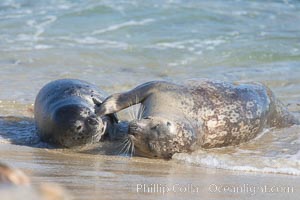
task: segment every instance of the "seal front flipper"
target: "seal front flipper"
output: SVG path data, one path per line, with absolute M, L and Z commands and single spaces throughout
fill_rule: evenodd
M 113 114 L 109 114 L 108 116 L 111 120 L 112 123 L 118 123 L 119 121 L 119 120 L 116 115 L 117 114 L 111 113 Z M 101 107 L 102 101 L 95 98 L 92 98 L 93 101 L 95 105 L 95 110 L 99 109 L 100 105 Z
M 141 85 L 127 92 L 114 94 L 105 99 L 101 105 L 95 109 L 96 114 L 100 116 L 114 113 L 119 111 L 136 104 L 140 103 L 152 93 L 155 89 L 157 85 L 162 83 L 164 82 L 151 81 L 153 82 L 148 82 Z

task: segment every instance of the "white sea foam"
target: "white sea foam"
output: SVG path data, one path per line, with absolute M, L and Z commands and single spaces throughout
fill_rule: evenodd
M 190 154 L 182 153 L 174 154 L 173 159 L 196 165 L 230 170 L 259 172 L 266 173 L 279 173 L 300 176 L 300 135 L 299 130 L 300 126 L 293 126 L 285 129 L 266 129 L 254 139 L 248 142 L 235 147 L 230 147 L 205 150 L 201 149 Z
M 59 37 L 58 39 L 61 41 L 66 41 L 79 44 L 88 45 L 97 45 L 97 48 L 112 48 L 123 49 L 127 49 L 129 45 L 126 43 L 117 41 L 105 40 L 98 39 L 94 37 L 87 36 L 87 37 L 78 38 L 66 37 Z
M 28 20 L 26 23 L 27 25 L 36 29 L 36 32 L 34 34 L 32 39 L 36 41 L 40 39 L 38 38 L 45 32 L 45 28 L 57 20 L 57 17 L 52 15 L 51 15 L 44 17 L 42 22 L 38 22 L 37 20 Z
M 186 48 L 185 45 L 182 44 L 182 42 L 175 42 L 171 43 L 159 43 L 155 46 L 159 49 L 166 49 L 171 48 L 180 49 L 184 49 Z
M 35 37 L 36 39 L 41 35 L 44 33 L 45 29 L 45 27 L 49 25 L 55 21 L 56 21 L 57 17 L 55 16 L 47 16 L 43 22 L 37 25 L 36 26 L 37 31 L 36 32 L 34 35 L 34 39 Z
M 39 44 L 37 45 L 36 46 L 35 44 L 34 49 L 41 49 L 39 50 L 45 49 L 49 49 L 53 47 L 51 45 Z
M 156 21 L 153 19 L 143 19 L 145 20 L 137 21 L 133 20 L 119 24 L 109 26 L 109 27 L 102 29 L 93 31 L 91 34 L 92 35 L 96 35 L 105 33 L 117 30 L 123 28 L 133 26 L 140 26 L 145 25 L 147 24 Z
M 205 50 L 212 50 L 221 45 L 222 44 L 226 43 L 226 41 L 227 40 L 215 38 L 217 39 L 205 40 L 193 39 L 180 41 L 168 42 L 162 42 L 152 45 L 147 46 L 146 48 L 152 48 L 162 50 L 174 49 L 187 50 L 196 54 L 202 54 L 202 51 Z
M 10 139 L 7 139 L 3 138 L 0 134 L 0 144 L 11 144 L 11 143 Z
M 237 159 L 229 155 L 203 155 L 205 154 L 195 155 L 196 154 L 191 155 L 183 153 L 173 155 L 173 159 L 185 162 L 186 163 L 214 168 L 231 170 L 238 171 L 249 171 L 253 172 L 272 173 L 276 173 L 294 175 L 300 176 L 299 159 L 300 153 L 298 152 L 295 156 L 288 160 L 286 159 L 279 159 L 275 161 L 276 165 L 274 164 L 274 160 L 265 158 L 261 158 L 249 159 L 249 162 L 245 162 L 245 157 Z

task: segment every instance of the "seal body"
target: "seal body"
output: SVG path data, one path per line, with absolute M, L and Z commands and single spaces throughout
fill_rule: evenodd
M 39 92 L 36 98 L 34 106 L 34 116 L 38 134 L 42 140 L 54 144 L 65 147 L 75 147 L 92 143 L 98 142 L 103 134 L 105 133 L 107 124 L 111 125 L 109 116 L 102 118 L 95 115 L 95 102 L 101 103 L 105 99 L 106 94 L 95 86 L 85 81 L 73 79 L 63 79 L 59 80 L 56 80 L 45 85 Z
M 96 112 L 99 115 L 113 113 L 137 103 L 141 103 L 143 109 L 142 118 L 130 122 L 129 127 L 129 133 L 139 154 L 148 157 L 157 157 L 170 158 L 175 152 L 189 152 L 199 148 L 210 148 L 241 144 L 257 136 L 265 127 L 285 127 L 299 122 L 295 118 L 274 96 L 271 90 L 265 86 L 259 83 L 229 83 L 204 79 L 188 81 L 182 84 L 176 84 L 168 82 L 159 81 L 149 82 L 141 85 L 132 90 L 124 93 L 114 94 L 106 99 Z

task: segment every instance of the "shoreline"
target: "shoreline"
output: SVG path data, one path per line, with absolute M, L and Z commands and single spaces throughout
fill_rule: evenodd
M 117 199 L 134 199 L 138 198 L 149 199 L 163 199 L 167 198 L 178 199 L 186 198 L 191 199 L 230 199 L 228 198 L 243 199 L 251 198 L 260 199 L 284 199 L 282 198 L 296 199 L 300 194 L 300 180 L 299 176 L 236 171 L 208 168 L 183 164 L 173 160 L 168 161 L 135 157 L 130 158 L 115 156 L 89 155 L 89 154 L 75 153 L 69 150 L 42 149 L 8 144 L 2 144 L 0 148 L 0 154 L 2 161 L 10 165 L 21 169 L 32 177 L 33 185 L 38 185 L 42 182 L 47 182 L 58 184 L 66 188 L 75 199 Z

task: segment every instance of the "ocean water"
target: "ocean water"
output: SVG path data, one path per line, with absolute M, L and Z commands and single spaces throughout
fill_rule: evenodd
M 180 81 L 191 78 L 208 78 L 226 81 L 259 81 L 269 86 L 288 108 L 300 117 L 300 2 L 296 0 L 232 0 L 226 1 L 218 0 L 208 1 L 186 0 L 150 1 L 118 0 L 0 0 L 0 145 L 6 146 L 14 143 L 29 151 L 27 146 L 36 147 L 40 145 L 35 135 L 33 120 L 33 102 L 40 88 L 49 81 L 61 78 L 77 78 L 89 81 L 109 93 L 124 91 L 144 82 L 152 80 L 163 80 Z M 300 126 L 294 126 L 280 130 L 267 130 L 255 140 L 237 147 L 231 147 L 206 151 L 200 150 L 191 154 L 176 154 L 173 159 L 186 166 L 195 166 L 243 171 L 255 171 L 259 173 L 276 173 L 300 176 Z M 27 169 L 29 162 L 24 167 L 18 155 L 13 154 L 9 161 Z M 47 166 L 51 167 L 53 163 L 49 162 Z M 40 151 L 35 148 L 33 152 Z

